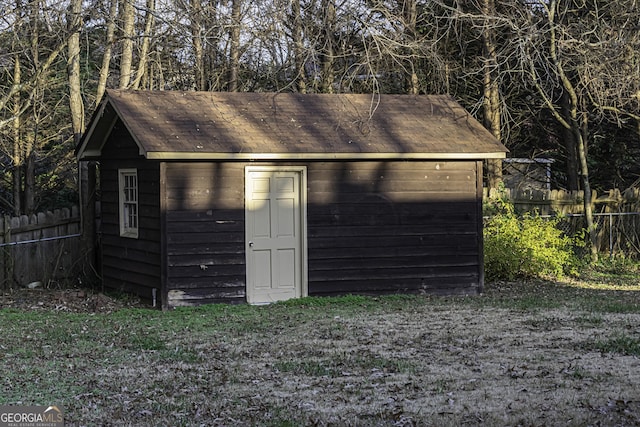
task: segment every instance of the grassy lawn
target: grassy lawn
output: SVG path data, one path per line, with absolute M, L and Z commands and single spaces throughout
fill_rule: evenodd
M 438 297 L 416 296 L 309 298 L 261 307 L 214 305 L 163 312 L 140 308 L 120 309 L 110 313 L 6 308 L 0 310 L 0 404 L 59 404 L 64 408 L 67 425 L 197 426 L 230 425 L 296 426 L 301 425 L 582 425 L 637 425 L 640 421 L 640 278 L 635 266 L 605 266 L 585 272 L 580 280 L 491 283 L 480 297 Z

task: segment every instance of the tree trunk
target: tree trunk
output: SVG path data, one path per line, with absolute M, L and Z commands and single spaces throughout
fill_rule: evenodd
M 140 50 L 138 66 L 135 79 L 132 84 L 132 88 L 137 91 L 143 78 L 147 73 L 148 54 L 151 40 L 154 21 L 155 5 L 155 0 L 147 0 L 147 7 L 145 21 L 145 25 L 142 44 Z
M 162 58 L 160 50 L 156 50 L 156 59 L 155 63 L 158 64 L 155 68 L 157 70 L 157 74 L 153 75 L 156 82 L 156 86 L 162 90 L 165 88 L 167 83 L 163 71 L 162 62 Z
M 405 38 L 405 42 L 408 46 L 406 48 L 408 59 L 406 62 L 406 66 L 405 89 L 408 94 L 412 94 L 414 95 L 419 93 L 419 81 L 414 60 L 414 49 L 413 45 L 416 43 L 417 7 L 416 0 L 403 0 L 402 6 L 403 8 L 403 14 Z
M 22 168 L 20 163 L 15 164 L 15 158 L 12 167 L 12 174 L 13 212 L 14 216 L 20 216 L 22 213 L 22 202 L 21 204 L 22 194 L 21 188 L 22 180 Z
M 497 49 L 495 29 L 490 21 L 491 17 L 495 15 L 495 5 L 494 0 L 484 0 L 482 6 L 482 14 L 485 20 L 484 26 L 482 31 L 483 51 L 483 105 L 484 125 L 498 141 L 501 141 L 501 110 L 499 84 L 499 67 L 497 55 Z M 498 188 L 502 182 L 502 159 L 487 159 L 487 187 L 490 189 Z
M 35 207 L 35 151 L 39 134 L 38 133 L 38 124 L 40 120 L 38 111 L 39 106 L 36 100 L 41 100 L 43 91 L 39 81 L 44 77 L 39 75 L 34 83 L 34 88 L 32 92 L 30 101 L 33 109 L 33 132 L 25 133 L 21 135 L 24 176 L 24 184 L 22 204 L 22 209 L 25 214 L 30 214 L 34 213 Z M 30 3 L 31 32 L 30 37 L 32 60 L 33 66 L 35 70 L 40 69 L 39 53 L 40 43 L 39 33 L 40 11 L 40 0 L 32 0 Z
M 564 141 L 564 145 L 566 153 L 566 180 L 567 190 L 572 191 L 578 191 L 581 187 L 580 185 L 578 159 L 579 159 L 577 145 L 573 133 L 570 129 L 563 129 Z
M 241 2 L 241 0 L 232 0 L 231 24 L 230 37 L 230 65 L 227 90 L 230 92 L 238 92 L 238 87 L 239 63 L 240 51 Z
M 115 42 L 115 23 L 117 11 L 118 0 L 111 0 L 109 12 L 106 25 L 106 44 L 99 75 L 96 96 L 95 107 L 99 104 L 103 96 L 106 89 L 106 85 L 109 74 L 110 63 L 114 44 Z
M 579 130 L 580 129 L 574 129 L 576 136 L 580 168 L 580 172 L 584 193 L 584 208 L 586 224 L 590 239 L 590 244 L 589 248 L 592 262 L 598 262 L 597 234 L 593 219 L 592 204 L 592 193 L 590 183 L 587 159 L 586 150 L 586 143 Z
M 68 48 L 68 69 L 69 91 L 69 101 L 72 129 L 74 136 L 74 143 L 78 143 L 84 131 L 84 109 L 81 91 L 80 70 L 80 34 L 82 22 L 81 16 L 82 8 L 82 0 L 72 0 L 67 18 L 69 31 Z
M 301 93 L 306 93 L 307 90 L 305 64 L 305 57 L 303 37 L 303 29 L 301 11 L 300 0 L 291 0 L 291 11 L 293 47 L 295 62 L 296 74 L 295 79 L 297 91 Z
M 577 191 L 581 188 L 579 168 L 578 142 L 575 137 L 575 134 L 571 128 L 564 126 L 562 132 L 564 142 L 564 146 L 566 154 L 566 180 L 567 190 L 572 191 Z M 561 108 L 564 117 L 571 117 L 570 104 L 570 100 L 567 94 L 564 92 L 560 100 L 561 104 Z
M 202 38 L 202 9 L 201 0 L 191 0 L 190 25 L 194 59 L 194 77 L 196 90 L 202 91 L 206 90 L 205 70 L 204 61 L 204 50 Z
M 24 214 L 31 215 L 35 213 L 35 192 L 36 188 L 35 181 L 35 152 L 32 147 L 28 152 L 25 164 L 25 170 L 24 203 Z
M 12 178 L 13 200 L 13 212 L 15 216 L 19 216 L 22 212 L 22 207 L 21 202 L 22 196 L 21 185 L 22 181 L 21 176 L 22 154 L 21 139 L 21 98 L 19 90 L 13 96 L 13 113 L 14 117 L 12 129 L 13 146 L 12 159 Z M 22 78 L 20 57 L 17 53 L 14 57 L 14 67 L 13 80 L 14 86 L 20 86 Z
M 135 10 L 133 2 L 135 0 L 124 0 L 124 4 L 122 13 L 123 31 L 122 51 L 121 56 L 120 69 L 119 88 L 124 89 L 128 88 L 130 83 L 133 66 L 133 54 L 135 23 Z
M 81 92 L 80 67 L 80 37 L 82 22 L 81 16 L 82 8 L 82 0 L 72 0 L 67 20 L 70 35 L 68 42 L 68 57 L 69 103 L 75 144 L 78 144 L 85 130 L 84 115 L 84 107 Z M 95 231 L 93 226 L 95 214 L 95 201 L 91 196 L 95 191 L 95 180 L 91 183 L 88 177 L 89 172 L 87 162 L 80 162 L 78 166 L 79 190 L 82 224 L 82 235 L 81 240 L 83 247 L 83 251 L 88 257 L 91 267 L 95 264 L 91 258 L 94 253 Z M 108 61 L 106 67 L 108 71 Z
M 565 72 L 564 66 L 558 55 L 556 34 L 555 29 L 555 15 L 557 4 L 557 0 L 550 0 L 548 19 L 551 26 L 550 33 L 551 37 L 550 42 L 550 55 L 560 80 L 560 83 L 568 100 L 567 107 L 569 117 L 564 120 L 565 127 L 571 130 L 576 142 L 578 157 L 578 163 L 580 167 L 580 175 L 584 193 L 583 204 L 587 229 L 589 238 L 591 261 L 596 263 L 598 259 L 597 236 L 593 220 L 592 203 L 592 198 L 587 159 L 586 148 L 586 144 L 582 134 L 582 125 L 579 120 L 578 109 L 580 105 L 576 88 Z
M 30 0 L 30 20 L 31 30 L 30 37 L 31 51 L 34 68 L 38 70 L 39 64 L 39 25 L 40 19 L 39 15 L 40 9 L 40 0 Z
M 334 72 L 334 60 L 335 56 L 334 47 L 334 40 L 336 13 L 334 0 L 322 0 L 322 9 L 324 10 L 322 43 L 320 55 L 321 69 L 322 71 L 320 87 L 320 92 L 325 93 L 334 93 L 333 85 L 335 77 Z
M 214 37 L 208 36 L 210 37 L 205 38 L 204 53 L 204 71 L 203 71 L 205 83 L 204 90 L 220 90 L 220 79 L 216 77 L 217 59 L 219 53 L 218 48 L 219 37 L 217 32 Z M 215 28 L 219 25 L 215 18 L 218 7 L 217 0 L 210 0 L 207 5 L 207 12 L 203 24 L 205 28 Z

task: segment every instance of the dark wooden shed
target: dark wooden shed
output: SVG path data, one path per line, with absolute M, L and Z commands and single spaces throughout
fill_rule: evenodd
M 102 275 L 105 287 L 136 293 L 146 299 L 156 298 L 163 308 L 215 302 L 263 303 L 311 295 L 407 293 L 476 294 L 483 290 L 482 188 L 482 160 L 504 157 L 507 150 L 450 96 L 324 94 L 110 91 L 98 108 L 78 149 L 78 159 L 100 161 Z

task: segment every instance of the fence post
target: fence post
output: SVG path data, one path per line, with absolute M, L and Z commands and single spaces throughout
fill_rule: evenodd
M 612 212 L 609 212 L 609 244 L 610 260 L 613 256 L 613 219 L 612 221 L 613 216 Z
M 2 248 L 2 262 L 3 266 L 2 275 L 2 279 L 1 283 L 4 290 L 12 287 L 6 285 L 11 283 L 13 274 L 12 271 L 12 266 L 13 266 L 11 253 L 13 248 L 9 245 Z M 4 215 L 3 220 L 3 243 L 11 243 L 11 219 L 8 215 Z

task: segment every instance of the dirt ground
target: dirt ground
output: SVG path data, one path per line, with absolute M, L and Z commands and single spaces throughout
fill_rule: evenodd
M 349 318 L 331 318 L 307 326 L 305 334 L 298 328 L 285 331 L 274 340 L 254 337 L 255 341 L 233 340 L 227 343 L 238 354 L 251 356 L 227 361 L 235 365 L 235 387 L 216 389 L 219 394 L 245 399 L 249 412 L 276 405 L 298 408 L 303 414 L 312 414 L 306 421 L 334 425 L 510 425 L 532 426 L 640 425 L 640 362 L 637 357 L 604 353 L 592 347 L 594 341 L 631 329 L 637 332 L 640 316 L 607 315 L 593 319 L 586 313 L 577 316 L 560 311 L 537 313 L 520 313 L 508 310 L 425 310 Z M 223 406 L 217 413 L 225 414 Z
M 330 310 L 317 317 L 284 318 L 268 333 L 259 325 L 243 329 L 219 328 L 213 335 L 177 330 L 163 334 L 164 350 L 140 351 L 125 362 L 95 366 L 79 359 L 72 363 L 82 375 L 78 377 L 78 394 L 65 403 L 70 425 L 124 425 L 141 426 L 164 425 L 210 426 L 262 425 L 377 426 L 458 426 L 462 425 L 519 426 L 640 426 L 640 360 L 623 352 L 608 351 L 599 344 L 617 337 L 640 339 L 640 315 L 552 309 L 522 310 L 440 303 L 411 306 L 400 310 L 343 314 Z M 134 300 L 118 299 L 82 290 L 22 290 L 0 296 L 0 307 L 88 312 L 107 312 L 140 304 Z
M 12 308 L 30 310 L 50 310 L 72 312 L 93 312 L 108 313 L 122 308 L 147 307 L 136 298 L 131 296 L 113 297 L 100 292 L 87 289 L 76 288 L 68 289 L 51 289 L 39 288 L 33 289 L 17 288 L 0 292 L 0 308 Z

